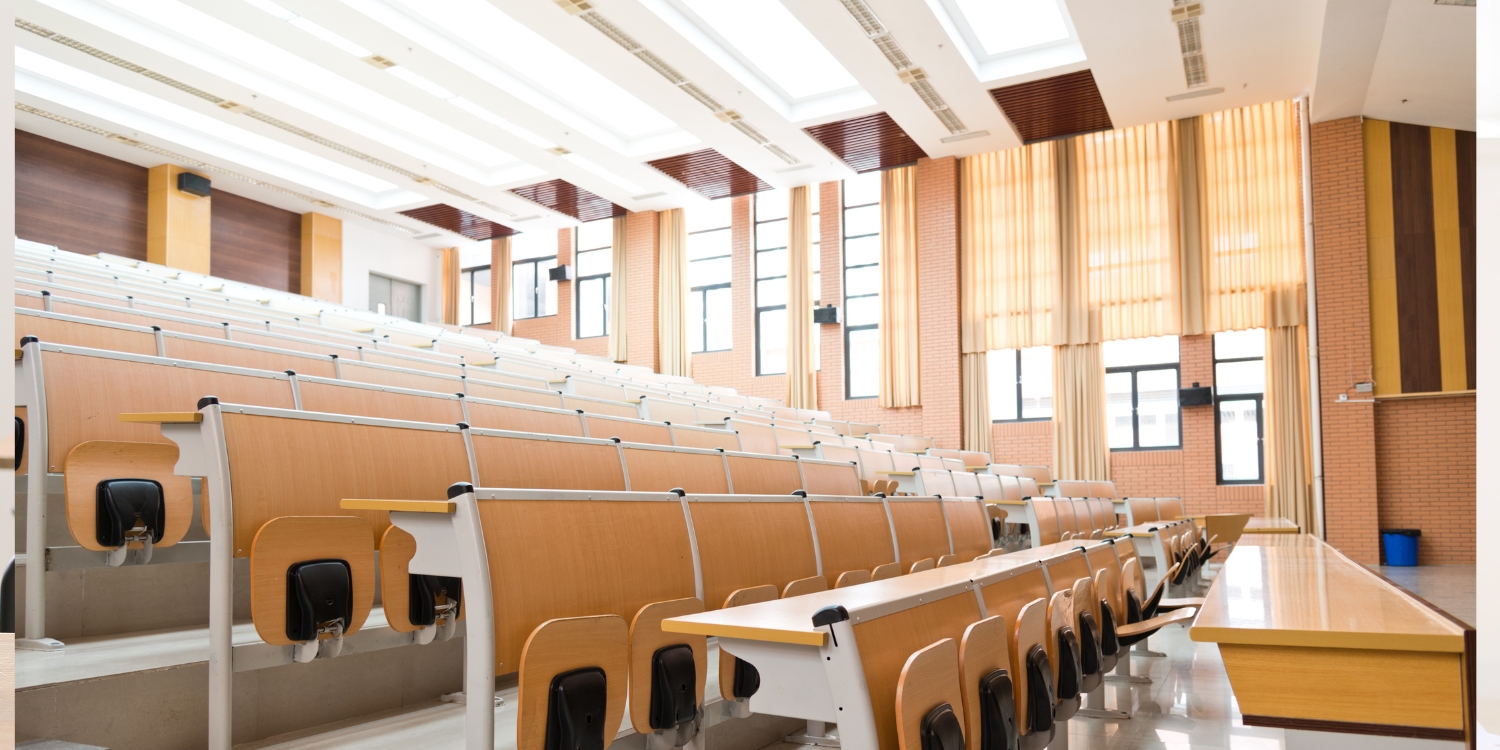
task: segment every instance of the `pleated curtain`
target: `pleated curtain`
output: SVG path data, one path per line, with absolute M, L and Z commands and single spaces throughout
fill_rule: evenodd
M 987 352 L 961 353 L 962 448 L 993 455 L 993 436 L 990 415 L 988 391 Z
M 881 222 L 881 297 L 882 314 L 879 331 L 881 342 L 879 404 L 887 408 L 921 406 L 920 359 L 919 270 L 916 228 L 917 218 L 917 195 L 915 166 L 882 171 Z
M 683 209 L 679 208 L 660 212 L 658 218 L 658 335 L 659 342 L 658 369 L 663 375 L 690 376 L 690 356 L 688 348 L 686 304 L 689 292 L 687 242 L 687 235 Z
M 609 358 L 615 362 L 625 362 L 628 358 L 626 293 L 627 289 L 627 217 L 621 216 L 614 218 L 612 224 L 613 232 L 611 250 L 612 255 L 611 284 L 609 303 Z
M 461 281 L 461 264 L 459 247 L 441 249 L 441 309 L 442 323 L 449 325 L 457 325 L 459 320 L 459 301 Z
M 1311 472 L 1309 411 L 1310 401 L 1307 385 L 1307 335 L 1305 326 L 1274 326 L 1266 330 L 1265 454 L 1266 516 L 1292 520 L 1309 533 L 1321 536 L 1321 520 L 1315 512 Z
M 492 320 L 494 330 L 509 336 L 512 332 L 512 314 L 513 310 L 511 301 L 512 283 L 512 241 L 510 236 L 496 238 L 491 240 L 491 288 Z
M 810 190 L 806 185 L 789 190 L 787 255 L 786 304 L 787 335 L 786 340 L 786 403 L 790 408 L 817 409 L 816 353 L 814 349 L 811 238 L 812 227 Z
M 1107 432 L 1102 345 L 1098 343 L 1053 346 L 1053 422 L 1056 427 L 1054 432 L 1053 468 L 1057 478 L 1081 480 L 1109 480 L 1110 467 Z

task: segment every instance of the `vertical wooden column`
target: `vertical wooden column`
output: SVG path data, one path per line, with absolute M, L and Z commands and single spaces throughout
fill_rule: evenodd
M 301 240 L 300 293 L 306 296 L 338 303 L 342 302 L 342 221 L 313 211 L 301 216 Z
M 148 175 L 147 262 L 201 274 L 210 274 L 211 222 L 212 196 L 196 196 L 177 190 L 178 174 L 191 171 L 171 164 L 165 164 L 150 169 Z

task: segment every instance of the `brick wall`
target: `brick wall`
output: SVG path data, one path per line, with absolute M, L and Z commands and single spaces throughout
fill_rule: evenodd
M 1421 564 L 1476 564 L 1476 447 L 1475 438 L 1476 398 L 1471 394 L 1433 398 L 1380 400 L 1374 409 L 1379 528 L 1420 528 L 1419 560 Z
M 629 364 L 657 369 L 659 345 L 657 318 L 659 281 L 657 256 L 658 234 L 658 213 L 650 211 L 630 213 L 627 218 L 627 290 L 625 296 L 627 324 L 627 360 Z
M 557 283 L 557 315 L 512 321 L 512 334 L 518 337 L 534 339 L 545 344 L 570 347 L 581 353 L 602 356 L 608 356 L 608 337 L 597 337 L 579 340 L 574 338 L 575 327 L 574 322 L 574 283 Z M 572 228 L 565 228 L 557 232 L 557 262 L 559 266 L 573 263 L 574 248 Z

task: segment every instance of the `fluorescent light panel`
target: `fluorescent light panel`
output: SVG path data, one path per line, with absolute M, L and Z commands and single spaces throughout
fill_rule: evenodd
M 794 100 L 826 94 L 857 87 L 855 79 L 785 6 L 777 0 L 678 0 L 684 5 L 764 77 Z

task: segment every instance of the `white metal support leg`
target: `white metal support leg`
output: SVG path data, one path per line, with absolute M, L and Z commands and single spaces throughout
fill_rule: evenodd
M 1105 705 L 1104 686 L 1102 682 L 1096 689 L 1084 695 L 1084 704 L 1075 715 L 1080 717 L 1098 719 L 1108 721 L 1126 721 L 1131 719 L 1131 715 L 1127 711 L 1107 709 Z
M 1105 676 L 1105 680 L 1109 682 L 1132 684 L 1151 684 L 1152 680 L 1148 677 L 1132 675 L 1132 665 L 1128 651 L 1118 659 L 1116 668 L 1113 674 Z
M 841 747 L 840 741 L 837 735 L 830 730 L 825 722 L 808 720 L 804 732 L 787 736 L 785 740 L 790 743 L 820 747 Z
M 1156 658 L 1165 658 L 1166 654 L 1159 652 L 1150 650 L 1148 647 L 1149 640 L 1144 640 L 1137 643 L 1131 651 L 1132 655 Z
M 23 359 L 16 367 L 16 404 L 26 406 L 27 497 L 26 550 L 25 637 L 14 642 L 17 650 L 42 651 L 62 651 L 65 644 L 45 635 L 46 594 L 47 504 L 47 416 L 39 345 L 33 341 L 23 346 Z

